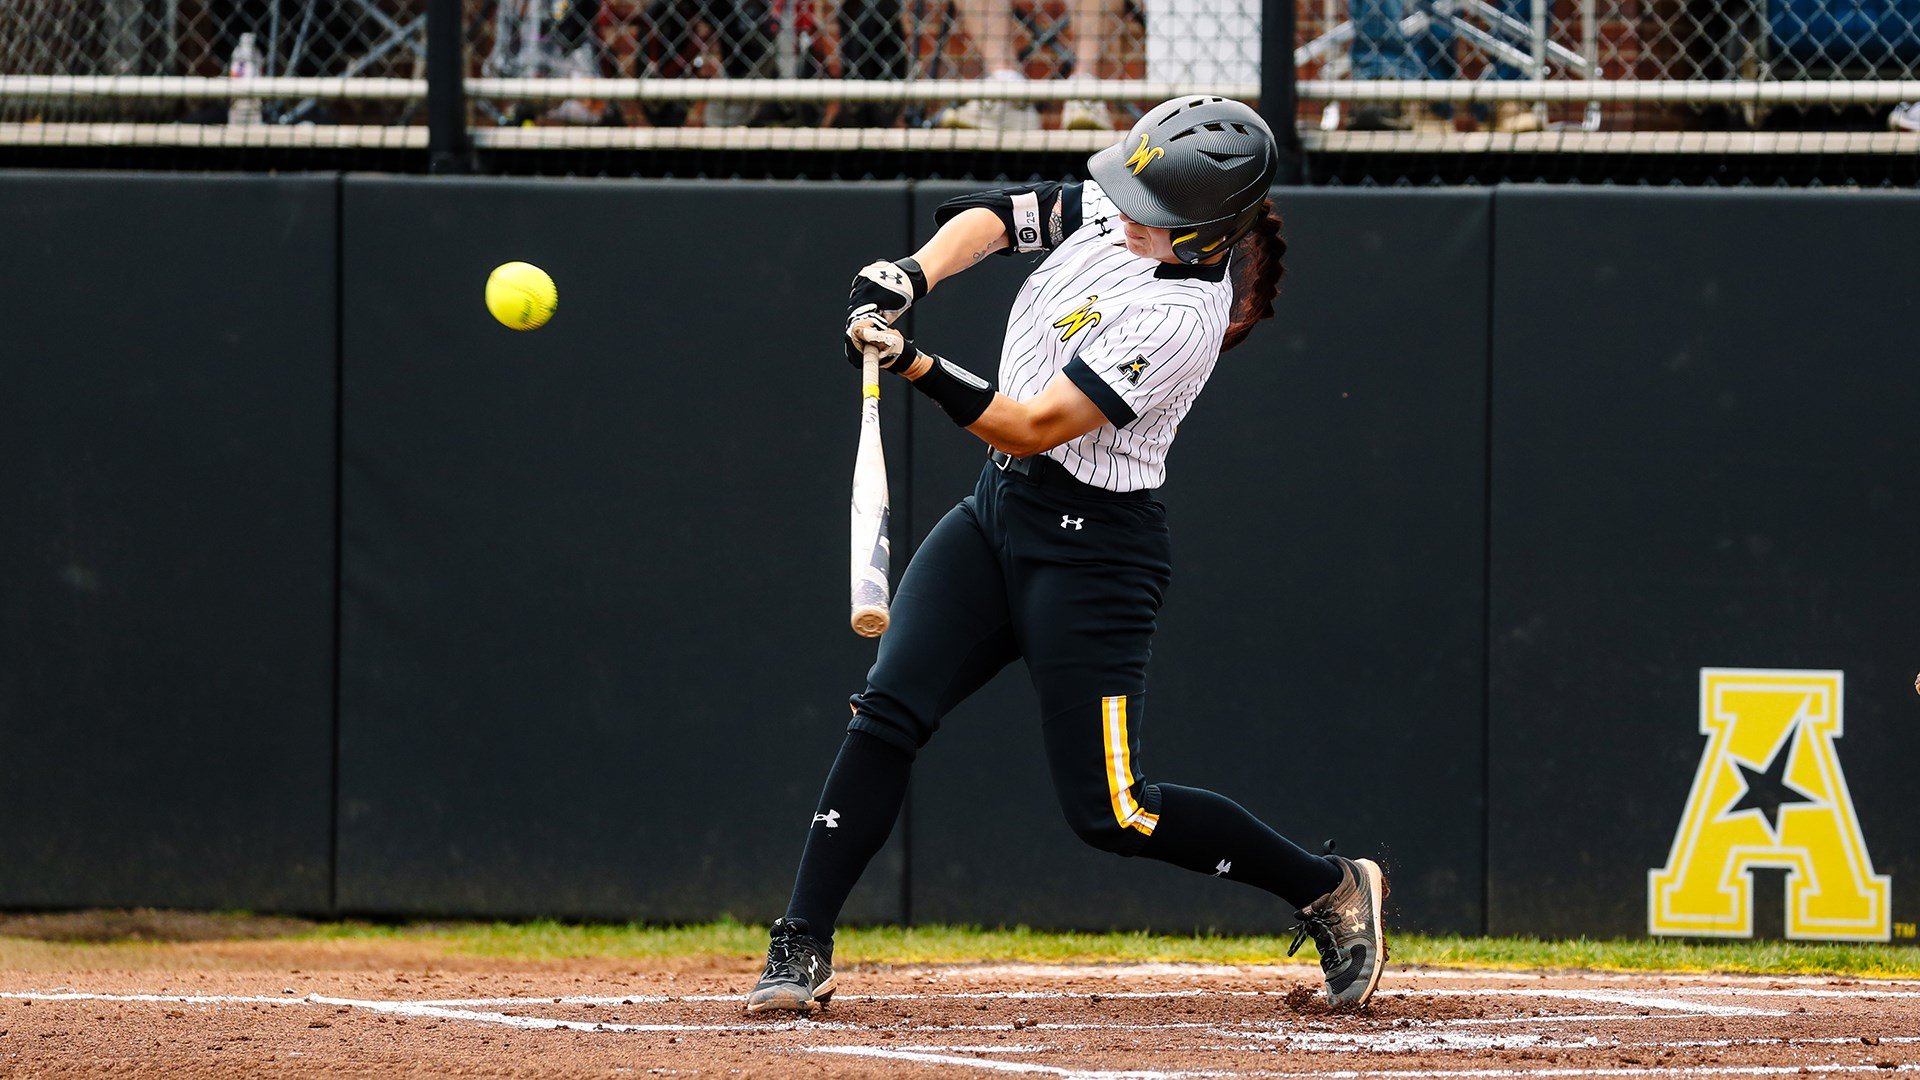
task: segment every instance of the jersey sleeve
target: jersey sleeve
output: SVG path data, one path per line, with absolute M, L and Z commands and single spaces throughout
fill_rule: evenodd
M 1096 404 L 1114 428 L 1123 428 L 1199 380 L 1205 379 L 1218 355 L 1220 339 L 1207 333 L 1199 316 L 1185 307 L 1150 308 L 1130 315 L 1122 322 L 1104 330 L 1066 364 L 1063 373 Z
M 935 210 L 935 224 L 943 225 L 964 210 L 979 207 L 993 211 L 1002 221 L 1010 242 L 1001 254 L 1027 253 L 1053 250 L 1082 224 L 1082 184 L 1044 182 L 1025 186 L 996 189 L 962 196 L 946 201 Z

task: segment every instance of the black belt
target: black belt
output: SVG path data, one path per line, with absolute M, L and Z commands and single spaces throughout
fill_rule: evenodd
M 1002 472 L 1017 475 L 1045 489 L 1084 498 L 1131 501 L 1147 501 L 1154 496 L 1152 489 L 1122 492 L 1102 488 L 1082 482 L 1056 461 L 1039 454 L 1023 458 L 1013 457 L 997 449 L 991 449 L 990 463 Z

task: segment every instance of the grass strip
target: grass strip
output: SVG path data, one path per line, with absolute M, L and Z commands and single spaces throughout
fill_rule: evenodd
M 1728 972 L 1763 974 L 1830 974 L 1860 977 L 1920 977 L 1920 948 L 1871 944 L 1721 941 L 1701 942 L 1649 939 L 1543 941 L 1530 939 L 1399 934 L 1390 938 L 1395 963 L 1443 967 L 1557 970 Z M 1283 963 L 1290 936 L 1187 936 L 1138 933 L 1084 933 L 946 926 L 844 928 L 837 934 L 836 957 L 842 963 L 913 964 L 994 963 Z M 670 927 L 549 922 L 380 925 L 357 923 L 319 924 L 309 935 L 329 939 L 403 938 L 421 943 L 435 942 L 455 954 L 514 960 L 545 960 L 598 957 L 640 960 L 698 956 L 755 956 L 765 950 L 765 929 L 729 921 Z M 1314 950 L 1307 945 L 1294 962 L 1313 963 Z

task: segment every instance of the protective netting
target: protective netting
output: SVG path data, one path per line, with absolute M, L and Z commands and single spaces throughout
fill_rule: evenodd
M 1301 0 L 1290 9 L 1257 0 L 466 0 L 457 11 L 469 165 L 483 171 L 650 175 L 1022 177 L 1068 170 L 1161 98 L 1205 91 L 1258 99 L 1265 51 L 1282 53 L 1290 14 L 1298 120 L 1309 180 L 1348 183 L 1472 183 L 1514 179 L 1684 183 L 1912 183 L 1920 143 L 1919 0 Z M 428 167 L 427 0 L 0 0 L 0 163 L 269 168 L 342 165 L 411 171 Z
M 424 60 L 424 4 L 366 0 L 0 0 L 0 155 L 0 160 L 142 165 L 239 163 L 253 168 L 356 161 L 404 165 L 409 155 L 424 161 L 423 88 L 416 84 Z M 249 83 L 260 87 L 257 93 L 240 92 Z

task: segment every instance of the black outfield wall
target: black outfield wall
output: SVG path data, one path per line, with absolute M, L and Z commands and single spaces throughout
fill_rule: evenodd
M 1913 812 L 1911 779 L 1920 762 L 1914 671 L 1920 656 L 1920 384 L 1913 379 L 1916 301 L 1905 287 L 1920 240 L 1920 196 L 1884 194 L 1586 192 L 1504 189 L 1495 196 L 1491 635 L 1491 930 L 1506 933 L 1637 935 L 1648 930 L 1648 871 L 1665 867 L 1707 739 L 1701 734 L 1701 668 L 1844 672 L 1844 733 L 1832 742 L 1875 873 L 1890 876 L 1894 920 L 1910 927 L 1920 913 L 1920 816 Z M 1798 742 L 1781 763 L 1807 800 L 1741 810 L 1739 765 L 1721 764 L 1728 780 L 1709 812 L 1819 815 L 1833 794 L 1803 774 L 1818 747 Z M 1755 895 L 1756 922 L 1780 928 L 1785 900 L 1775 878 Z M 1771 735 L 1743 753 L 1763 774 L 1775 751 Z
M 845 515 L 859 399 L 837 343 L 846 278 L 863 262 L 912 250 L 948 186 L 214 178 L 0 176 L 0 286 L 37 304 L 0 346 L 0 906 L 155 905 L 353 913 L 761 920 L 780 912 L 819 785 L 875 647 L 846 630 Z M 1920 536 L 1920 383 L 1907 377 L 1916 304 L 1900 287 L 1920 234 L 1920 201 L 1908 196 L 1501 189 L 1496 192 L 1282 192 L 1291 267 L 1276 319 L 1224 360 L 1180 436 L 1167 489 L 1177 569 L 1157 640 L 1142 762 L 1148 777 L 1221 789 L 1300 840 L 1382 857 L 1394 876 L 1396 924 L 1426 930 L 1642 935 L 1705 749 L 1718 746 L 1697 820 L 1780 844 L 1847 806 L 1849 852 L 1897 940 L 1912 933 L 1920 835 L 1903 796 L 1920 759 L 1914 537 Z M 918 767 L 906 821 L 854 899 L 849 918 L 1263 931 L 1286 917 L 1261 893 L 1083 849 L 1058 819 L 1024 670 L 1017 665 L 952 716 Z M 981 468 L 983 449 L 891 379 L 884 395 L 898 566 Z M 911 316 L 918 338 L 989 373 L 1023 263 L 1008 257 L 947 283 Z M 537 334 L 501 329 L 481 306 L 486 271 L 509 258 L 545 265 L 561 283 L 559 316 Z M 1702 719 L 1703 670 L 1783 672 L 1809 689 L 1784 712 L 1737 699 Z M 1760 869 L 1750 930 L 1787 933 L 1781 869 Z
M 847 501 L 858 426 L 859 382 L 839 354 L 846 279 L 871 253 L 903 250 L 905 188 L 348 179 L 346 183 L 343 628 L 339 903 L 343 911 L 687 919 L 776 915 L 872 645 L 847 630 Z M 481 302 L 488 270 L 511 258 L 548 268 L 561 288 L 555 320 L 537 333 L 513 333 L 490 320 Z M 864 921 L 901 917 L 903 860 L 899 841 L 878 859 L 848 914 Z
M 334 656 L 337 182 L 332 178 L 203 178 L 0 173 L 0 292 L 16 303 L 0 344 L 0 708 L 0 906 L 157 906 L 321 912 L 329 907 Z

